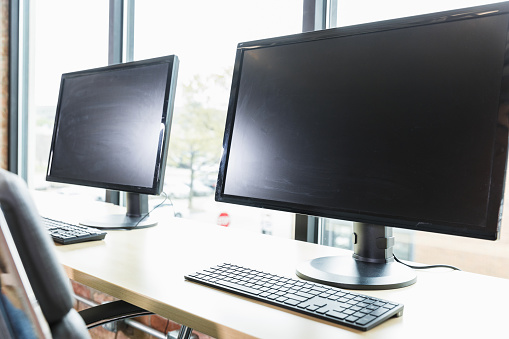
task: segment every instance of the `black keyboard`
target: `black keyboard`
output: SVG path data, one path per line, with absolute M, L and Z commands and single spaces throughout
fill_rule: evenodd
M 279 276 L 239 266 L 228 264 L 222 264 L 184 277 L 188 280 L 224 290 L 291 310 L 338 324 L 366 331 L 394 316 L 402 316 L 404 305 L 360 294 L 321 284 Z
M 57 220 L 42 217 L 43 223 L 54 241 L 61 244 L 70 244 L 89 241 L 100 240 L 104 239 L 107 233 L 106 231 L 101 230 L 94 228 L 82 225 L 76 224 L 72 224 Z

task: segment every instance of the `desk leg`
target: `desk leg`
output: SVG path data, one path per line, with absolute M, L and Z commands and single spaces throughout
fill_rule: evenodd
M 177 339 L 189 339 L 192 332 L 193 331 L 192 328 L 190 328 L 186 326 L 182 325 L 180 329 L 179 334 Z

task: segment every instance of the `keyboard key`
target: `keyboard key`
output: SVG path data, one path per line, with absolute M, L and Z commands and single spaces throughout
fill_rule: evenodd
M 309 299 L 309 297 L 305 297 L 293 294 L 286 294 L 285 297 L 300 301 L 301 302 L 303 302 Z
M 286 299 L 288 300 L 284 301 L 284 303 L 290 305 L 295 306 L 301 303 L 297 300 L 291 299 Z
M 370 322 L 375 319 L 376 319 L 376 317 L 371 315 L 367 315 L 357 320 L 357 324 L 364 325 Z
M 217 284 L 225 286 L 230 287 L 237 290 L 242 291 L 255 295 L 257 295 L 261 293 L 260 291 L 246 286 L 234 283 L 230 282 L 232 281 L 223 280 L 220 280 L 216 281 Z
M 345 319 L 345 320 L 349 322 L 356 322 L 359 318 L 352 315 L 348 317 Z
M 382 307 L 381 307 L 376 310 L 370 313 L 371 315 L 375 316 L 379 316 L 387 312 L 388 310 L 389 312 L 389 309 Z
M 343 320 L 344 319 L 348 317 L 348 315 L 344 313 L 333 310 L 334 311 L 330 311 L 332 312 L 327 313 L 328 316 L 339 319 Z
M 330 308 L 326 307 L 323 307 L 315 311 L 320 314 L 326 314 L 329 310 L 330 312 Z
M 311 311 L 315 311 L 321 307 L 322 306 L 312 305 L 308 307 L 307 306 L 307 310 Z
M 309 302 L 304 302 L 302 303 L 301 303 L 297 305 L 299 308 L 303 308 L 303 309 L 308 307 L 312 304 Z

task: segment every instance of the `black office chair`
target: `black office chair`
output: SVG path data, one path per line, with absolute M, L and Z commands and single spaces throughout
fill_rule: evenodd
M 90 338 L 88 329 L 108 322 L 152 313 L 123 301 L 117 301 L 101 305 L 78 312 L 73 307 L 73 294 L 70 283 L 62 267 L 57 260 L 52 240 L 42 224 L 37 210 L 24 181 L 16 175 L 7 171 L 0 169 L 0 206 L 15 244 L 35 296 L 39 303 L 43 314 L 51 330 L 53 338 Z

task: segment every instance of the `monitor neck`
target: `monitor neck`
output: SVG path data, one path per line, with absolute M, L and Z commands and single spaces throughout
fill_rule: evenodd
M 405 287 L 413 284 L 416 280 L 416 274 L 408 267 L 395 261 L 393 253 L 394 238 L 392 234 L 392 228 L 374 224 L 362 223 L 354 223 L 353 233 L 354 241 L 354 255 L 347 254 L 335 256 L 316 258 L 299 264 L 296 273 L 300 278 L 342 288 L 353 289 L 389 289 Z
M 354 252 L 353 256 L 356 260 L 373 263 L 385 263 L 394 261 L 393 248 L 395 241 L 392 227 L 386 227 L 374 224 L 361 223 L 355 222 L 353 225 L 353 246 Z
M 140 217 L 145 215 L 149 213 L 148 206 L 148 197 L 146 194 L 132 193 L 126 192 L 126 205 L 127 209 L 126 214 L 129 217 Z

